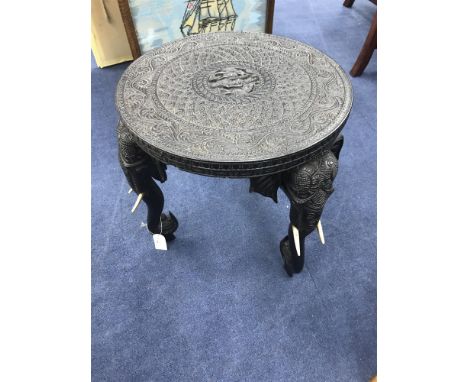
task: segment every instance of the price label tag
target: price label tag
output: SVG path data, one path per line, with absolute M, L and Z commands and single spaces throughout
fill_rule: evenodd
M 160 250 L 167 250 L 167 243 L 165 237 L 161 234 L 154 234 L 153 236 L 153 240 L 155 245 L 155 249 Z

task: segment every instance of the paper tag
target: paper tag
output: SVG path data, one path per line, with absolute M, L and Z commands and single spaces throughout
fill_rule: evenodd
M 154 242 L 155 246 L 155 249 L 160 250 L 167 250 L 167 243 L 165 237 L 161 234 L 154 234 L 153 237 Z

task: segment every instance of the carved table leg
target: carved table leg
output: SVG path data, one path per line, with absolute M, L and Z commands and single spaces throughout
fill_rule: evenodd
M 290 217 L 290 223 L 287 236 L 280 242 L 280 249 L 284 263 L 284 267 L 289 276 L 302 271 L 304 264 L 305 250 L 304 246 L 305 238 L 317 227 L 326 201 L 333 191 L 333 181 L 337 174 L 339 153 L 343 144 L 343 138 L 341 135 L 335 142 L 332 148 L 322 153 L 314 159 L 282 174 L 282 182 L 281 186 L 290 200 L 291 204 Z
M 146 203 L 147 209 L 147 226 L 149 231 L 154 234 L 163 234 L 168 242 L 175 238 L 174 233 L 178 227 L 178 222 L 174 215 L 169 212 L 169 215 L 162 213 L 164 202 L 164 197 L 162 191 L 154 181 L 153 178 L 163 182 L 167 179 L 166 171 L 166 165 L 152 158 L 142 150 L 135 142 L 133 136 L 123 123 L 120 121 L 118 127 L 119 155 L 120 164 L 130 186 L 137 195 L 143 194 L 142 200 Z

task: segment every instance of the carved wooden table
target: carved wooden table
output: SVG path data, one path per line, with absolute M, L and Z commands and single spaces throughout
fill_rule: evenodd
M 290 276 L 301 271 L 304 264 L 304 238 L 320 225 L 320 218 L 326 201 L 333 191 L 332 183 L 337 173 L 339 153 L 343 144 L 343 138 L 340 134 L 350 113 L 352 102 L 352 87 L 346 74 L 332 59 L 314 48 L 287 38 L 258 33 L 223 32 L 196 35 L 178 40 L 146 53 L 128 67 L 119 82 L 116 95 L 116 103 L 120 118 L 118 133 L 121 166 L 131 187 L 147 205 L 147 225 L 150 232 L 163 235 L 167 240 L 172 240 L 178 223 L 173 213 L 163 214 L 164 197 L 159 187 L 153 180 L 166 181 L 166 165 L 174 165 L 185 171 L 203 175 L 238 178 L 250 178 L 250 190 L 272 198 L 276 202 L 278 187 L 283 190 L 291 202 L 289 231 L 279 245 L 285 269 Z

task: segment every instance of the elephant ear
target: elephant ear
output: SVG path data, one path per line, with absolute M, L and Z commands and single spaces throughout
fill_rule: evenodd
M 273 175 L 263 176 L 252 178 L 250 178 L 250 187 L 249 192 L 256 192 L 264 196 L 272 198 L 277 204 L 277 191 L 281 183 L 281 178 L 280 174 L 275 174 Z
M 331 152 L 335 155 L 336 159 L 339 159 L 339 156 L 344 143 L 344 138 L 342 134 L 340 134 L 336 139 L 333 144 L 331 148 L 330 147 Z

